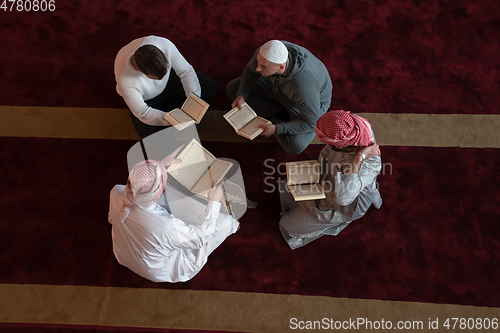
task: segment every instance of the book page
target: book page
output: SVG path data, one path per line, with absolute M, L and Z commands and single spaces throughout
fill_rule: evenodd
M 197 96 L 193 94 L 190 94 L 185 102 L 182 107 L 183 111 L 187 114 L 192 118 L 197 121 L 199 116 L 203 115 L 204 111 L 208 106 L 209 105 L 200 98 L 197 98 Z
M 322 192 L 322 187 L 318 184 L 302 184 L 304 185 L 299 185 L 291 186 L 290 190 L 294 192 L 296 196 L 301 197 L 299 196 L 304 196 L 321 195 L 323 191 Z
M 247 104 L 244 104 L 241 110 L 237 111 L 232 115 L 227 118 L 227 120 L 234 124 L 235 127 L 239 130 L 257 116 L 254 111 L 250 109 Z
M 286 162 L 287 172 L 287 182 L 289 185 L 300 184 L 309 184 L 318 183 L 320 179 L 320 165 L 314 160 L 309 161 L 291 162 Z
M 230 162 L 216 159 L 212 164 L 209 170 L 207 170 L 192 189 L 193 192 L 205 195 L 212 186 L 210 178 L 218 184 L 227 173 L 230 169 L 233 164 Z
M 187 123 L 195 121 L 192 118 L 180 109 L 174 109 L 168 113 L 168 115 L 180 124 L 186 125 Z
M 203 149 L 204 157 L 207 164 L 207 169 L 208 167 L 208 165 L 212 165 L 216 160 L 216 159 L 209 151 L 204 148 Z
M 196 141 L 193 139 L 178 157 L 182 159 L 182 163 L 171 165 L 168 170 L 170 174 L 182 184 L 191 190 L 207 170 L 209 165 L 215 160 L 215 157 L 211 154 Z
M 256 131 L 264 132 L 262 131 L 264 130 L 260 128 L 257 126 L 270 123 L 270 121 L 260 117 L 257 117 L 252 120 L 243 127 L 239 131 L 249 136 L 253 136 L 251 135 Z

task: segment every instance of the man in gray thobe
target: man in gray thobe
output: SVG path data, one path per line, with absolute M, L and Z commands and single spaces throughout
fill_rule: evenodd
M 380 147 L 376 144 L 371 127 L 367 120 L 363 118 L 342 110 L 334 110 L 322 115 L 316 125 L 316 134 L 326 145 L 322 151 L 318 160 L 321 166 L 322 183 L 326 199 L 295 202 L 283 181 L 280 185 L 280 195 L 283 212 L 279 223 L 281 232 L 291 249 L 295 249 L 305 245 L 325 235 L 336 236 L 353 221 L 363 217 L 372 204 L 375 208 L 380 208 L 382 204 L 382 199 L 377 187 L 377 176 L 382 168 Z

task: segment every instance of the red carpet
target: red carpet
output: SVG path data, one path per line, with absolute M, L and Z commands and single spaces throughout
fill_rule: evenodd
M 0 283 L 55 284 L 279 293 L 488 306 L 500 306 L 500 269 L 497 264 L 500 258 L 500 215 L 497 205 L 500 198 L 500 178 L 496 167 L 500 162 L 498 151 L 493 149 L 383 147 L 383 162 L 392 164 L 392 176 L 388 166 L 379 181 L 384 204 L 380 210 L 371 209 L 364 218 L 352 224 L 337 237 L 326 237 L 292 252 L 281 237 L 278 227 L 280 209 L 278 193 L 264 193 L 271 189 L 263 180 L 277 162 L 263 162 L 270 156 L 277 161 L 317 158 L 321 146 L 310 146 L 302 155 L 293 157 L 284 153 L 277 144 L 233 143 L 207 143 L 206 147 L 217 156 L 233 158 L 240 162 L 249 197 L 259 202 L 258 209 L 248 211 L 241 220 L 241 230 L 213 253 L 204 269 L 191 282 L 175 284 L 156 284 L 143 279 L 117 263 L 111 251 L 110 226 L 107 222 L 108 194 L 113 185 L 125 182 L 127 175 L 125 155 L 133 141 L 24 138 L 0 138 L 0 188 L 2 195 L 0 211 L 0 242 L 2 249 L 0 256 Z
M 17 138 L 0 137 L 0 283 L 105 286 L 262 292 L 460 304 L 500 307 L 500 236 L 498 203 L 500 199 L 499 152 L 493 149 L 383 147 L 383 162 L 392 164 L 393 173 L 378 177 L 384 203 L 380 211 L 372 209 L 364 218 L 352 224 L 337 237 L 325 237 L 299 250 L 291 251 L 278 233 L 279 206 L 278 193 L 264 193 L 271 187 L 263 182 L 269 169 L 263 164 L 268 155 L 277 161 L 316 158 L 321 147 L 311 147 L 299 156 L 285 155 L 277 145 L 213 143 L 205 145 L 217 156 L 234 158 L 241 163 L 249 197 L 259 202 L 258 210 L 248 211 L 241 221 L 241 230 L 212 254 L 206 267 L 191 282 L 180 284 L 156 284 L 144 280 L 118 264 L 113 257 L 107 213 L 109 189 L 127 180 L 126 151 L 135 143 L 130 141 Z M 326 64 L 335 86 L 331 107 L 360 112 L 452 114 L 499 114 L 500 68 L 500 1 L 482 0 L 267 1 L 174 0 L 159 2 L 94 0 L 82 1 L 56 1 L 55 12 L 2 12 L 0 22 L 2 77 L 0 81 L 0 105 L 13 106 L 94 107 L 126 107 L 114 88 L 113 61 L 119 49 L 135 38 L 153 34 L 171 39 L 194 68 L 214 78 L 220 87 L 212 108 L 222 110 L 231 108 L 224 92 L 227 81 L 239 75 L 256 48 L 269 39 L 284 39 L 306 47 Z M 0 323 L 1 333 L 194 332 L 186 330 L 135 329 Z
M 322 1 L 255 0 L 242 2 L 232 1 L 194 0 L 153 2 L 93 0 L 84 2 L 72 1 L 57 1 L 56 11 L 40 13 L 14 11 L 3 13 L 0 22 L 2 51 L 3 78 L 0 82 L 0 105 L 91 107 L 124 107 L 114 88 L 113 61 L 119 49 L 135 38 L 153 34 L 171 39 L 194 68 L 214 78 L 219 86 L 219 94 L 212 106 L 218 109 L 231 109 L 224 92 L 227 82 L 241 74 L 245 65 L 257 47 L 270 39 L 284 39 L 306 47 L 326 64 L 335 85 L 332 107 L 350 110 L 354 112 L 500 114 L 498 101 L 500 53 L 500 2 L 496 0 L 424 0 Z

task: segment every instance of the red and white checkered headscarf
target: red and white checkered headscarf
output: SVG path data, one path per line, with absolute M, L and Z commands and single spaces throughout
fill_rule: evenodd
M 325 143 L 338 147 L 355 146 L 369 146 L 373 141 L 371 126 L 367 120 L 363 118 L 350 113 L 349 111 L 339 110 L 333 110 L 322 115 L 318 120 L 315 127 L 315 131 L 320 140 Z
M 136 164 L 129 175 L 126 188 L 126 194 L 128 201 L 123 203 L 122 210 L 122 221 L 124 221 L 130 212 L 130 207 L 134 205 L 148 204 L 152 202 L 156 202 L 159 199 L 165 188 L 167 180 L 167 172 L 164 166 L 160 162 L 153 160 L 146 160 Z

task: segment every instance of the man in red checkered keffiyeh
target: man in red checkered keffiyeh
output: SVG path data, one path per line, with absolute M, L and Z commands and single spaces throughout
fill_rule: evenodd
M 334 110 L 326 113 L 319 118 L 316 124 L 315 130 L 317 135 L 322 142 L 336 147 L 359 146 L 368 146 L 373 143 L 372 130 L 370 125 L 366 119 L 350 113 L 349 111 L 339 110 Z
M 366 119 L 342 110 L 334 110 L 326 113 L 320 117 L 316 123 L 315 130 L 316 134 L 326 145 L 321 152 L 319 158 L 321 186 L 324 193 L 323 198 L 296 201 L 289 191 L 280 191 L 280 198 L 283 210 L 279 224 L 281 232 L 291 249 L 295 249 L 305 245 L 324 235 L 336 236 L 352 222 L 361 218 L 372 205 L 378 209 L 382 204 L 382 199 L 377 187 L 377 176 L 382 169 L 380 148 L 376 142 L 370 125 Z

